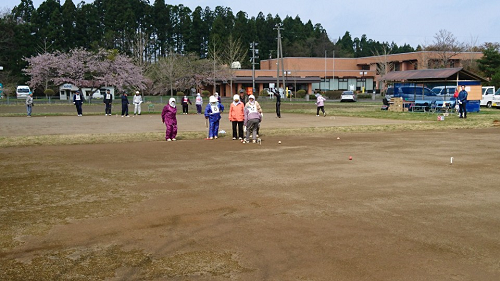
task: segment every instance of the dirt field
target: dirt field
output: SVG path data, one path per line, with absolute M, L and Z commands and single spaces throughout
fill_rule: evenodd
M 215 141 L 191 140 L 82 145 L 14 147 L 0 149 L 0 247 L 0 280 L 357 280 L 500 280 L 500 190 L 498 186 L 500 145 L 498 128 L 470 130 L 393 132 L 375 133 L 327 133 L 308 136 L 265 136 L 265 128 L 367 125 L 402 121 L 289 115 L 279 120 L 269 115 L 263 125 L 263 144 L 242 144 L 227 137 Z M 99 133 L 157 131 L 164 131 L 159 116 L 144 116 L 127 118 L 98 116 L 70 117 L 0 117 L 0 135 Z M 180 116 L 178 130 L 204 130 L 203 119 L 195 115 Z M 223 129 L 229 132 L 229 122 L 223 122 Z

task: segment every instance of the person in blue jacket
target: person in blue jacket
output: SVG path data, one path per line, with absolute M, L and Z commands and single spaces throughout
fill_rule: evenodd
M 459 118 L 467 118 L 467 112 L 466 107 L 468 94 L 466 90 L 464 85 L 462 85 L 461 88 L 461 90 L 458 95 L 458 101 L 457 99 L 459 106 Z
M 219 121 L 221 118 L 221 114 L 224 110 L 224 106 L 220 103 L 218 101 L 216 97 L 214 96 L 210 96 L 209 100 L 209 104 L 206 106 L 205 111 L 205 118 L 208 120 L 209 124 L 209 129 L 207 141 L 208 140 L 218 139 Z
M 82 105 L 84 101 L 84 98 L 80 90 L 77 90 L 75 94 L 73 96 L 73 103 L 76 107 L 78 116 L 81 117 L 82 115 Z

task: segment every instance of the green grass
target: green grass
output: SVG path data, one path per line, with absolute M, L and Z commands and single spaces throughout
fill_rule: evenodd
M 329 102 L 325 103 L 325 109 L 330 116 L 339 116 L 363 118 L 389 119 L 411 121 L 416 121 L 410 124 L 377 125 L 371 126 L 357 126 L 285 129 L 272 129 L 266 130 L 265 135 L 304 135 L 314 133 L 357 132 L 391 131 L 428 130 L 461 129 L 486 128 L 498 125 L 500 118 L 500 109 L 492 108 L 481 108 L 479 113 L 469 113 L 469 119 L 460 119 L 454 114 L 445 117 L 445 121 L 437 121 L 437 113 L 395 112 L 380 110 L 382 104 L 379 100 L 374 102 L 361 102 L 351 103 Z M 93 134 L 71 135 L 52 135 L 9 137 L 0 137 L 0 147 L 36 145 L 90 144 L 99 143 L 120 143 L 143 141 L 153 141 L 162 139 L 162 133 L 142 133 L 140 134 Z M 316 115 L 316 107 L 314 101 L 284 101 L 281 106 L 283 114 L 292 113 L 297 114 Z M 33 116 L 54 116 L 75 115 L 74 107 L 66 105 L 40 105 Z M 260 103 L 265 113 L 274 115 L 275 109 L 275 101 L 263 99 Z M 86 105 L 85 115 L 102 115 L 102 105 Z M 178 139 L 199 139 L 204 137 L 205 131 L 199 132 L 184 132 Z M 25 113 L 5 112 L 0 113 L 0 117 L 19 116 L 25 116 Z M 159 114 L 163 104 L 156 104 L 154 113 L 143 109 L 143 114 Z M 0 106 L 0 112 L 5 111 L 5 106 Z M 223 101 L 228 106 L 229 101 Z

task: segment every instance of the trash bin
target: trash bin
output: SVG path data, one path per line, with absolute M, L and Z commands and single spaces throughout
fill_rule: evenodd
M 480 101 L 478 100 L 468 100 L 466 106 L 466 111 L 469 112 L 479 112 L 480 110 Z

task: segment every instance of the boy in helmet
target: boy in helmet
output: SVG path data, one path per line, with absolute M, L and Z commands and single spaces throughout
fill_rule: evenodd
M 208 119 L 209 123 L 209 127 L 208 138 L 206 138 L 210 140 L 218 138 L 219 122 L 221 118 L 221 114 L 224 110 L 224 106 L 219 102 L 215 96 L 210 96 L 209 100 L 209 104 L 206 106 L 205 111 L 205 118 Z

